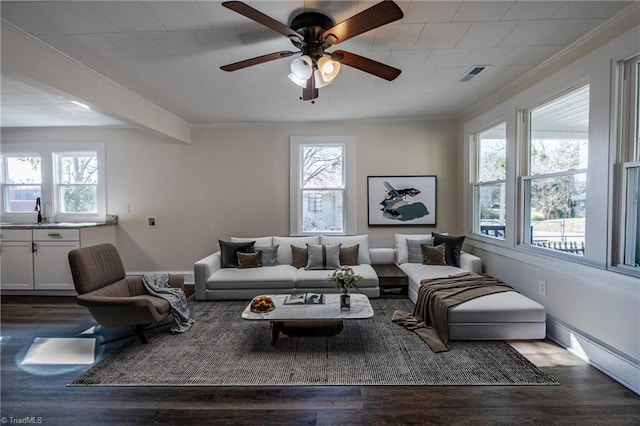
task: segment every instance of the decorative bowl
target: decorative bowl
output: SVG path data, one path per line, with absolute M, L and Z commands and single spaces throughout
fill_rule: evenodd
M 273 311 L 276 307 L 272 297 L 268 296 L 259 296 L 254 298 L 251 302 L 250 308 L 251 312 L 258 313 L 265 313 Z

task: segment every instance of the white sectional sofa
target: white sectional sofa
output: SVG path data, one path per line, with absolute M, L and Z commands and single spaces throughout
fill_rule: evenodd
M 450 308 L 448 313 L 449 329 L 449 339 L 454 340 L 498 340 L 543 339 L 546 335 L 546 310 L 542 305 L 530 299 L 518 292 L 511 291 L 483 296 Z M 478 273 L 482 271 L 481 259 L 463 252 L 460 259 L 460 267 L 425 265 L 409 262 L 408 257 L 407 240 L 432 241 L 432 235 L 417 235 L 395 234 L 395 260 L 398 265 L 408 277 L 409 284 L 408 293 L 410 300 L 416 304 L 421 281 L 425 279 L 443 277 L 458 274 L 464 270 Z
M 277 294 L 297 292 L 317 292 L 322 293 L 337 292 L 332 283 L 325 280 L 332 270 L 308 270 L 292 266 L 292 246 L 304 247 L 308 244 L 328 244 L 341 243 L 344 248 L 359 244 L 358 264 L 352 268 L 364 278 L 358 285 L 358 292 L 374 298 L 380 296 L 378 278 L 371 264 L 397 264 L 408 277 L 409 284 L 408 293 L 411 302 L 416 302 L 421 280 L 428 278 L 446 277 L 464 272 L 482 272 L 481 258 L 461 251 L 459 267 L 426 265 L 416 262 L 409 262 L 407 240 L 428 241 L 432 235 L 396 234 L 394 248 L 369 248 L 368 235 L 350 236 L 273 237 L 247 238 L 231 238 L 232 242 L 255 241 L 255 249 L 277 246 L 277 265 L 246 269 L 221 268 L 221 252 L 214 253 L 194 263 L 195 283 L 195 296 L 197 300 L 220 300 L 249 299 L 260 294 Z M 507 292 L 482 296 L 449 309 L 449 335 L 451 340 L 542 339 L 546 333 L 546 312 L 543 306 L 517 292 Z
M 334 270 L 307 270 L 303 268 L 297 268 L 292 265 L 292 246 L 303 247 L 307 244 L 330 244 L 341 243 L 343 247 L 359 245 L 358 265 L 352 266 L 354 272 L 362 276 L 363 280 L 359 282 L 357 291 L 371 297 L 379 297 L 380 293 L 377 276 L 372 266 L 367 235 L 355 236 L 265 237 L 255 238 L 231 238 L 231 242 L 255 241 L 255 249 L 277 246 L 277 265 L 246 269 L 222 268 L 220 252 L 214 253 L 196 262 L 194 266 L 195 282 L 195 296 L 197 300 L 217 300 L 250 299 L 256 295 L 268 293 L 275 294 L 298 292 L 317 292 L 322 293 L 337 292 L 332 283 L 326 280 L 328 276 Z

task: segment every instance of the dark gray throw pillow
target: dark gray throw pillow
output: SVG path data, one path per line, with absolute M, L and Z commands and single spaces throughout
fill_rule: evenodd
M 238 261 L 237 252 L 250 253 L 254 253 L 254 247 L 255 241 L 245 242 L 228 242 L 220 240 L 219 241 L 221 256 L 221 268 L 238 268 Z
M 460 256 L 465 236 L 452 236 L 440 234 L 433 232 L 432 234 L 434 238 L 434 246 L 437 246 L 443 243 L 445 244 L 445 258 L 446 264 L 451 266 L 460 267 Z

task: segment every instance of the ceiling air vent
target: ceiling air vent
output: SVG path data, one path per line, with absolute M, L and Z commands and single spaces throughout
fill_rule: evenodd
M 469 81 L 475 77 L 487 68 L 488 68 L 488 66 L 480 65 L 479 66 L 475 66 L 471 68 L 469 72 L 460 80 L 463 82 L 465 82 Z

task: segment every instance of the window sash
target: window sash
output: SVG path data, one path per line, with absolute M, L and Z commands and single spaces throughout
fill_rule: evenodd
M 582 219 L 580 218 L 567 218 L 549 219 L 544 222 L 539 222 L 532 219 L 532 185 L 534 181 L 539 181 L 557 178 L 570 177 L 575 177 L 579 175 L 584 175 L 585 186 L 584 191 L 586 201 L 586 189 L 587 169 L 580 169 L 580 170 L 552 173 L 541 175 L 527 176 L 522 178 L 522 192 L 524 200 L 523 205 L 524 226 L 523 233 L 523 244 L 533 247 L 541 247 L 551 253 L 565 253 L 570 255 L 583 257 L 585 256 L 586 228 L 586 216 L 584 217 L 583 234 L 571 235 L 571 232 L 567 232 L 567 227 L 566 223 L 567 219 Z M 549 240 L 540 240 L 536 241 L 534 238 L 534 227 L 537 225 L 543 225 L 551 235 L 541 235 L 546 236 Z
M 504 121 L 492 125 L 472 134 L 471 141 L 473 147 L 472 152 L 473 160 L 469 163 L 476 168 L 470 171 L 473 180 L 471 184 L 472 190 L 472 207 L 473 213 L 472 232 L 479 235 L 487 236 L 503 240 L 505 239 L 506 227 L 505 205 L 506 201 L 506 170 L 504 178 L 501 173 L 494 173 L 491 177 L 499 179 L 491 180 L 482 180 L 483 174 L 483 141 L 496 140 L 504 140 L 504 154 L 506 162 L 506 122 Z M 490 215 L 494 213 L 492 206 L 482 206 L 482 190 L 491 187 L 500 187 L 500 199 L 499 218 L 497 223 L 489 223 L 490 219 L 482 218 L 485 214 Z
M 290 160 L 292 172 L 290 178 L 290 235 L 329 234 L 354 234 L 356 229 L 355 196 L 355 138 L 347 136 L 291 136 L 290 141 Z M 326 146 L 341 147 L 342 153 L 341 163 L 338 167 L 342 172 L 342 178 L 323 185 L 316 182 L 303 188 L 303 153 L 304 146 Z M 305 210 L 308 211 L 308 199 L 303 195 L 308 192 L 329 192 L 339 194 L 341 208 L 335 211 L 341 215 L 337 223 L 341 223 L 340 230 L 334 227 L 324 230 L 310 230 L 305 224 Z M 322 203 L 322 214 L 326 214 L 329 209 L 329 199 L 325 198 Z
M 473 232 L 477 234 L 494 238 L 504 240 L 506 235 L 506 180 L 499 180 L 497 181 L 477 183 L 472 185 L 473 189 L 473 199 L 474 217 Z M 496 213 L 492 205 L 490 206 L 482 205 L 482 190 L 486 188 L 494 188 L 497 187 L 500 194 L 499 198 L 498 219 L 496 220 L 482 216 L 486 214 Z

